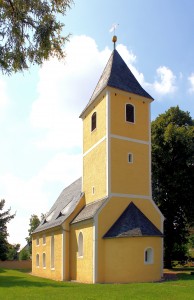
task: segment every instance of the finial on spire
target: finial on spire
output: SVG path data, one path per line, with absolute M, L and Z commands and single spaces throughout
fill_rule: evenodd
M 117 36 L 115 34 L 112 38 L 112 42 L 114 43 L 114 51 L 115 49 L 115 45 L 117 41 Z
M 117 36 L 115 35 L 115 31 L 119 24 L 115 24 L 117 23 L 113 24 L 110 30 L 109 31 L 109 32 L 113 32 L 114 30 L 114 36 L 112 37 L 112 41 L 114 44 L 114 49 L 115 51 L 115 47 L 117 40 Z

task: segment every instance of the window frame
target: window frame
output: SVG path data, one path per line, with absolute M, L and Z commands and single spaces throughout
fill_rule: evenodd
M 55 250 L 54 252 L 55 248 L 55 241 L 54 234 L 52 234 L 51 237 L 51 255 L 50 266 L 52 270 L 55 269 Z
M 97 127 L 97 112 L 96 111 L 94 112 L 93 113 L 91 117 L 91 132 L 95 131 Z M 94 124 L 95 121 L 95 126 Z M 94 126 L 96 127 L 93 127 Z
M 128 164 L 132 164 L 134 160 L 133 157 L 133 153 L 129 152 L 127 155 L 127 158 Z M 131 158 L 130 162 L 129 160 L 129 155 Z
M 92 186 L 92 195 L 96 194 L 95 193 L 95 188 L 96 187 Z
M 38 252 L 36 255 L 36 267 L 39 268 L 40 266 L 40 256 Z
M 83 235 L 82 231 L 80 231 L 78 237 L 78 258 L 83 258 L 84 254 L 83 247 L 84 246 Z
M 131 103 L 126 103 L 125 106 L 125 121 L 126 123 L 135 124 L 135 106 Z M 129 106 L 133 108 L 133 121 L 131 120 L 127 120 L 127 106 Z
M 46 254 L 47 253 L 43 252 L 42 257 L 42 261 L 43 269 L 46 269 Z
M 152 247 L 147 247 L 144 252 L 144 263 L 147 264 L 153 264 L 154 262 L 154 252 Z

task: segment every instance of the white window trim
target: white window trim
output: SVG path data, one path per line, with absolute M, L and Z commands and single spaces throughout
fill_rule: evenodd
M 128 163 L 131 164 L 132 164 L 134 160 L 133 157 L 133 153 L 129 152 L 127 156 Z M 129 161 L 129 154 L 131 157 L 131 161 Z
M 152 247 L 147 247 L 144 251 L 144 264 L 148 265 L 153 264 L 154 260 L 154 252 Z M 146 251 L 149 251 L 147 250 L 151 250 L 151 257 L 147 262 L 145 259 L 145 255 Z
M 125 104 L 125 122 L 128 124 L 135 124 L 135 119 L 136 121 L 135 114 L 136 116 L 135 112 L 135 108 L 134 104 L 128 102 L 126 103 Z M 127 104 L 131 104 L 129 105 L 133 106 L 134 110 L 134 122 L 127 121 L 126 118 L 126 110 Z

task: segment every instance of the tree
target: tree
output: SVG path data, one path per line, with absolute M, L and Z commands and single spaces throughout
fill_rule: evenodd
M 25 249 L 25 248 L 21 250 L 19 254 L 19 260 L 26 260 L 30 259 L 30 254 L 29 249 Z
M 10 212 L 11 209 L 9 209 L 3 212 L 1 212 L 3 209 L 5 204 L 5 200 L 1 200 L 0 203 L 0 260 L 6 260 L 7 256 L 8 248 L 9 250 L 9 245 L 7 239 L 8 235 L 7 228 L 7 224 L 10 220 L 14 218 L 15 214 L 11 215 Z
M 193 203 L 194 188 L 194 122 L 191 118 L 188 112 L 181 111 L 178 106 L 171 108 L 152 122 L 152 172 L 153 194 L 153 198 L 161 210 L 165 217 L 164 228 L 164 257 L 166 266 L 171 268 L 173 259 L 184 259 L 187 247 L 185 247 L 188 242 L 188 238 L 189 234 L 188 229 L 194 222 L 194 201 Z
M 43 0 L 45 1 L 37 0 L 0 0 L 0 68 L 2 72 L 10 74 L 14 72 L 21 71 L 28 68 L 29 64 L 41 64 L 51 56 L 56 56 L 60 59 L 65 57 L 63 47 L 69 36 L 63 37 L 62 30 L 64 26 L 57 18 L 57 16 L 64 16 L 72 1 L 73 0 Z
M 19 253 L 18 252 L 20 248 L 20 244 L 15 244 L 13 245 L 9 244 L 8 247 L 8 251 L 6 257 L 7 260 L 18 260 Z
M 32 251 L 32 246 L 31 248 L 32 240 L 32 232 L 37 228 L 41 221 L 40 220 L 37 215 L 33 214 L 32 216 L 31 214 L 29 226 L 30 227 L 28 231 L 29 232 L 29 236 L 26 239 L 27 242 L 29 246 L 29 252 L 31 255 Z

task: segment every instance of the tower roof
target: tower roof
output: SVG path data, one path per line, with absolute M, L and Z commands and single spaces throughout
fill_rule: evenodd
M 157 236 L 162 237 L 163 235 L 153 223 L 139 210 L 133 202 L 132 201 L 129 205 L 108 231 L 104 236 L 104 238 L 108 238 L 127 237 L 134 237 L 153 236 Z
M 150 99 L 153 100 L 153 98 L 144 90 L 130 70 L 120 55 L 117 50 L 114 49 L 101 76 L 95 89 L 89 102 L 82 113 L 87 109 L 89 105 L 93 102 L 103 89 L 108 86 L 111 87 L 124 91 L 139 95 Z

